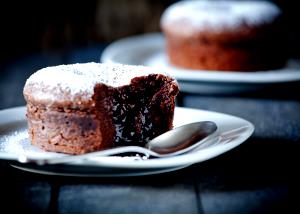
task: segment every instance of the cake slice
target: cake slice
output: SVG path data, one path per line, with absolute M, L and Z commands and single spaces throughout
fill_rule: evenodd
M 131 145 L 138 145 L 142 146 L 148 141 L 172 128 L 175 103 L 175 98 L 179 91 L 177 82 L 170 76 L 162 72 L 157 72 L 148 67 L 110 64 L 85 63 L 81 64 L 62 65 L 45 68 L 37 71 L 28 78 L 24 87 L 24 96 L 27 103 L 27 115 L 30 140 L 32 144 L 45 150 L 70 154 L 82 154 L 116 146 Z

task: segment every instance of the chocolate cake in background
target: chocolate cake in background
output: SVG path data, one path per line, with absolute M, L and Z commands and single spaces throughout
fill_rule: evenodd
M 181 1 L 168 7 L 162 16 L 161 21 L 161 26 L 166 38 L 166 49 L 170 63 L 176 66 L 185 68 L 209 70 L 230 71 L 257 71 L 282 68 L 285 65 L 287 57 L 284 46 L 283 32 L 281 30 L 281 9 L 271 2 L 261 1 L 240 1 L 228 0 L 218 1 L 202 0 L 200 1 Z
M 177 83 L 173 78 L 164 73 L 141 66 L 134 66 L 92 63 L 63 65 L 41 69 L 32 75 L 26 82 L 23 93 L 27 104 L 27 114 L 30 139 L 32 144 L 45 150 L 73 154 L 81 154 L 115 146 L 130 145 L 144 145 L 147 141 L 172 128 L 175 103 L 175 98 L 179 90 Z

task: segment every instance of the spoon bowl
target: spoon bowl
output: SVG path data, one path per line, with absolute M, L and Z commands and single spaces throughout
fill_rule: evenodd
M 214 122 L 208 121 L 199 122 L 191 123 L 181 126 L 171 130 L 160 135 L 148 142 L 145 146 L 148 149 L 161 155 L 177 155 L 185 153 L 193 149 L 203 142 L 203 140 L 208 138 L 210 136 L 217 130 L 217 126 Z
M 214 122 L 208 121 L 202 121 L 200 122 L 191 123 L 177 127 L 162 134 L 149 141 L 144 147 L 134 146 L 126 146 L 113 148 L 79 155 L 67 156 L 58 158 L 40 159 L 33 159 L 23 155 L 19 156 L 18 160 L 22 163 L 35 163 L 40 165 L 49 164 L 61 164 L 76 161 L 87 159 L 92 157 L 101 156 L 105 156 L 116 155 L 124 153 L 140 153 L 146 155 L 147 157 L 151 156 L 160 158 L 164 157 L 168 157 L 178 155 L 186 153 L 196 148 L 203 143 L 210 139 L 217 130 L 217 126 Z

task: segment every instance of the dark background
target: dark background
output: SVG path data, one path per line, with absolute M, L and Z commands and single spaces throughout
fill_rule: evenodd
M 159 20 L 162 13 L 166 7 L 176 0 L 100 0 L 78 1 L 68 1 L 46 0 L 44 1 L 7 1 L 0 6 L 0 25 L 1 29 L 0 42 L 1 52 L 0 63 L 4 63 L 34 53 L 52 54 L 54 52 L 63 52 L 71 49 L 109 43 L 123 37 L 155 31 L 159 31 Z M 282 41 L 288 46 L 290 57 L 300 57 L 300 26 L 299 21 L 300 19 L 299 4 L 297 0 L 278 0 L 273 1 L 280 6 L 283 10 L 286 22 L 286 29 L 287 41 Z
M 74 48 L 90 46 L 101 43 L 105 44 L 126 36 L 145 33 L 159 30 L 159 18 L 165 7 L 175 1 L 145 0 L 100 0 L 78 1 L 58 1 L 47 0 L 45 1 L 8 1 L 1 7 L 0 11 L 1 41 L 0 39 L 1 55 L 0 60 L 3 62 L 32 53 L 40 52 L 48 54 L 59 51 L 62 52 Z

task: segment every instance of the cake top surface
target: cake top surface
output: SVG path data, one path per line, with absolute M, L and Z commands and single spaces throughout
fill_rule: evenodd
M 192 28 L 185 33 L 193 33 L 208 29 L 215 31 L 226 29 L 235 29 L 243 25 L 252 26 L 258 26 L 270 23 L 281 14 L 281 9 L 271 2 L 263 1 L 246 1 L 222 0 L 218 1 L 206 0 L 196 1 L 188 0 L 186 1 L 181 1 L 174 4 L 167 8 L 163 14 L 161 20 L 162 27 L 169 25 L 178 24 L 179 22 L 184 23 L 186 27 L 189 26 Z
M 78 99 L 83 100 L 89 100 L 92 96 L 94 92 L 94 88 L 97 83 L 101 83 L 113 87 L 117 87 L 129 84 L 134 77 L 145 76 L 156 73 L 157 74 L 166 74 L 162 72 L 153 72 L 153 70 L 147 67 L 141 66 L 136 66 L 117 64 L 84 63 L 62 65 L 43 68 L 34 73 L 28 78 L 24 87 L 24 96 L 28 95 L 32 97 L 36 100 L 59 101 L 67 100 L 74 101 Z

